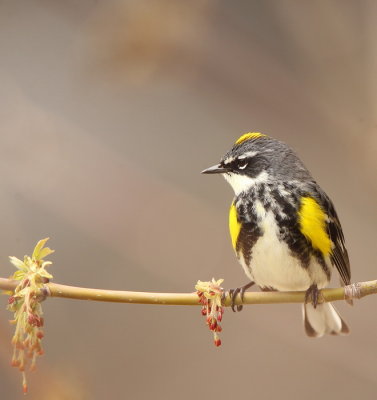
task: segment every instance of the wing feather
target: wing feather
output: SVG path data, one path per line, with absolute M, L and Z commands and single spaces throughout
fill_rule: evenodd
M 325 192 L 317 186 L 316 189 L 321 205 L 328 216 L 328 219 L 326 223 L 329 236 L 334 245 L 330 258 L 332 263 L 335 265 L 340 275 L 342 281 L 344 285 L 350 284 L 351 277 L 349 257 L 345 244 L 344 236 L 341 225 L 334 206 L 332 202 Z

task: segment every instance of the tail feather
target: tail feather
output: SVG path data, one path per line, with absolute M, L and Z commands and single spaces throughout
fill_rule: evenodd
M 349 334 L 349 329 L 347 325 L 340 316 L 334 307 L 331 303 L 326 303 L 318 304 L 316 308 L 310 303 L 303 304 L 304 325 L 306 333 L 309 337 L 322 337 L 324 334 L 339 335 Z

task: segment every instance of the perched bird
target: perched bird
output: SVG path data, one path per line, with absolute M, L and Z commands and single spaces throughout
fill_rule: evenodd
M 238 259 L 250 281 L 248 284 L 231 292 L 233 311 L 235 298 L 239 292 L 242 299 L 245 290 L 255 283 L 263 290 L 292 291 L 306 291 L 305 303 L 303 309 L 305 331 L 309 337 L 319 337 L 325 334 L 347 334 L 349 329 L 332 304 L 318 302 L 319 290 L 328 286 L 334 265 L 337 269 L 343 285 L 350 284 L 350 266 L 342 229 L 332 201 L 316 182 L 294 151 L 286 144 L 263 134 L 254 132 L 242 135 L 217 165 L 204 170 L 204 174 L 222 174 L 236 193 L 229 212 L 229 225 L 232 244 Z

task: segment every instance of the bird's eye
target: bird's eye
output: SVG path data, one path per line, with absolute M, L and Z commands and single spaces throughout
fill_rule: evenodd
M 238 168 L 242 170 L 246 168 L 248 164 L 248 162 L 241 162 L 240 164 L 239 162 Z

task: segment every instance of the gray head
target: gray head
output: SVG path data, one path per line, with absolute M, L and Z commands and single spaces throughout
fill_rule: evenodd
M 289 146 L 284 143 L 260 133 L 253 133 L 243 134 L 235 143 L 231 150 L 226 153 L 218 164 L 201 172 L 208 174 L 217 173 L 221 173 L 230 184 L 234 190 L 236 195 L 247 190 L 256 184 L 278 181 L 295 181 L 306 182 L 314 180 L 299 158 Z

